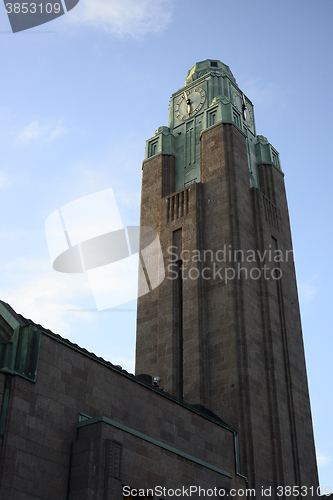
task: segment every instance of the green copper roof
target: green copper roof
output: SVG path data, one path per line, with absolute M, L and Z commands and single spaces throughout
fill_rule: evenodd
M 238 86 L 229 66 L 219 60 L 208 59 L 196 63 L 188 72 L 185 86 L 173 93 L 170 100 L 169 111 L 169 127 L 159 127 L 154 136 L 147 141 L 145 156 L 145 161 L 160 154 L 169 155 L 175 157 L 175 192 L 194 182 L 201 182 L 201 134 L 208 129 L 223 124 L 233 124 L 246 138 L 250 179 L 250 187 L 259 187 L 259 178 L 258 165 L 272 165 L 282 174 L 279 155 L 265 137 L 256 135 L 253 104 L 249 98 Z
M 196 63 L 188 72 L 186 80 L 185 85 L 187 85 L 197 79 L 206 74 L 225 74 L 235 83 L 237 83 L 229 67 L 222 62 L 218 60 L 208 59 L 203 61 Z

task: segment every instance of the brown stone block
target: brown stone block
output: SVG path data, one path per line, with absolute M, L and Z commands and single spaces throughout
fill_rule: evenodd
M 88 374 L 86 370 L 80 368 L 75 366 L 72 366 L 72 372 L 71 370 L 72 375 L 74 378 L 78 378 L 84 380 L 86 383 L 88 379 Z
M 47 435 L 45 438 L 45 445 L 50 449 L 55 450 L 61 452 L 62 450 L 62 445 L 63 441 L 62 440 L 52 436 Z
M 27 418 L 27 427 L 31 429 L 34 429 L 41 433 L 44 432 L 45 424 L 44 420 L 37 418 L 33 416 L 29 415 Z
M 26 412 L 18 410 L 17 408 L 13 407 L 10 412 L 10 421 L 14 423 L 14 422 L 18 424 L 25 425 L 27 421 L 28 415 Z M 28 402 L 27 405 L 27 412 L 29 412 L 30 406 Z M 24 406 L 24 402 L 22 402 L 22 405 L 20 405 L 20 401 L 19 403 L 18 401 L 17 406 Z
M 2 484 L 0 487 L 0 500 L 14 500 L 14 498 L 12 495 L 13 491 L 11 487 L 5 486 L 7 485 Z
M 66 489 L 64 484 L 61 486 L 55 479 L 51 479 L 46 476 L 42 476 L 41 482 L 35 484 L 34 489 L 34 498 L 37 500 L 57 500 L 64 497 L 66 494 Z
M 151 485 L 162 486 L 165 484 L 165 477 L 157 473 L 151 471 L 147 471 L 147 479 Z
M 36 404 L 37 400 L 37 395 L 33 392 L 25 388 L 23 397 L 25 401 L 30 402 L 32 404 Z
M 24 495 L 28 493 L 33 494 L 34 492 L 34 482 L 30 480 L 21 477 L 15 476 L 14 475 L 13 482 L 13 486 L 14 490 L 18 490 L 20 492 L 24 492 Z
M 3 468 L 4 473 L 14 476 L 15 476 L 19 475 L 20 471 L 20 465 L 14 461 L 9 459 L 8 458 L 8 457 L 6 452 L 6 459 L 4 463 Z

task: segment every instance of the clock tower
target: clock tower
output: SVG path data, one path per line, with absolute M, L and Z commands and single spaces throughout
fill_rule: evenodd
M 264 136 L 256 135 L 253 104 L 240 88 L 228 66 L 217 60 L 206 60 L 196 64 L 188 73 L 184 87 L 171 96 L 169 111 L 169 126 L 159 127 L 152 138 L 147 141 L 143 170 L 141 208 L 141 226 L 152 226 L 159 235 L 164 257 L 165 278 L 162 284 L 138 299 L 136 373 L 159 376 L 165 391 L 191 405 L 209 410 L 237 431 L 239 436 L 241 470 L 258 494 L 262 487 L 305 487 L 303 497 L 313 498 L 318 482 L 310 407 L 288 211 L 282 170 L 278 152 Z

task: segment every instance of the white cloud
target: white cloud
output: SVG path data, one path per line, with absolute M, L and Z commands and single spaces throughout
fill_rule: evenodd
M 5 186 L 5 176 L 2 171 L 1 173 L 0 171 L 0 188 L 4 188 Z
M 120 212 L 123 224 L 128 225 L 139 223 L 139 217 L 141 194 L 139 181 L 131 183 L 131 173 L 125 174 L 131 170 L 126 169 L 126 161 L 122 162 L 122 159 L 116 150 L 112 154 L 108 155 L 99 163 L 92 164 L 90 160 L 81 161 L 72 167 L 73 172 L 76 172 L 76 182 L 64 184 L 65 193 L 63 197 L 69 202 L 77 198 L 100 191 L 107 188 L 112 188 L 115 195 L 117 205 Z M 115 168 L 112 156 L 116 157 L 118 162 L 119 168 Z M 116 170 L 117 174 L 113 174 Z
M 288 98 L 289 88 L 280 86 L 274 83 L 269 83 L 263 84 L 260 77 L 256 78 L 252 78 L 247 81 L 240 87 L 244 89 L 245 94 L 249 96 L 252 102 L 255 103 L 256 110 L 263 110 L 271 109 L 274 105 L 274 109 L 279 108 L 284 109 L 288 102 Z
M 20 238 L 22 239 L 27 236 L 27 232 L 22 230 L 3 231 L 3 229 L 0 233 L 0 241 L 3 240 L 5 241 L 12 240 Z
M 148 33 L 157 33 L 166 29 L 171 19 L 173 0 L 81 0 L 76 8 L 71 11 L 71 15 L 67 16 L 69 20 L 97 25 L 118 36 L 130 35 L 134 37 L 139 37 Z
M 130 373 L 134 373 L 135 371 L 135 352 L 131 353 L 130 352 L 131 356 L 130 355 L 126 357 L 126 356 L 119 354 L 117 356 L 116 363 L 114 360 L 114 352 L 115 351 L 111 350 L 104 353 L 105 359 L 110 360 L 114 363 L 119 365 Z
M 10 186 L 12 185 L 15 180 L 15 177 L 13 177 L 13 174 L 8 175 L 8 171 L 7 170 L 10 170 L 8 168 L 5 170 L 0 171 L 0 191 L 2 188 L 2 190 L 6 189 Z M 1 234 L 0 232 L 0 236 L 1 238 Z
M 332 457 L 326 455 L 320 454 L 318 454 L 317 457 L 317 461 L 319 466 L 325 466 L 330 464 L 331 462 L 332 464 Z
M 69 321 L 68 310 L 78 308 L 76 301 L 92 294 L 85 275 L 77 275 L 57 273 L 51 267 L 49 260 L 36 260 L 23 259 L 5 265 L 1 271 L 3 283 L 8 278 L 9 285 L 0 288 L 0 298 L 11 305 L 15 311 L 62 336 L 68 336 L 71 332 Z M 84 319 L 89 320 L 89 314 Z
M 57 138 L 67 133 L 66 128 L 62 125 L 61 120 L 56 124 L 48 124 L 42 125 L 37 121 L 32 122 L 23 129 L 16 139 L 16 143 L 21 144 L 26 144 L 35 141 L 49 142 L 53 142 Z
M 316 295 L 318 291 L 318 286 L 316 286 L 310 282 L 300 282 L 302 283 L 298 283 L 298 288 L 300 300 L 301 302 L 308 303 L 312 301 Z
M 92 291 L 84 274 L 72 274 L 58 273 L 53 270 L 48 259 L 22 259 L 8 263 L 3 263 L 0 267 L 1 278 L 0 299 L 10 304 L 16 312 L 61 336 L 69 339 L 99 356 L 121 365 L 132 373 L 134 369 L 135 313 L 132 309 L 136 306 L 132 304 L 125 304 L 125 310 L 129 308 L 129 312 L 125 313 L 121 310 L 119 313 L 109 312 L 98 314 L 95 309 Z
M 139 191 L 135 192 L 131 191 L 132 192 L 118 190 L 116 194 L 117 194 L 117 200 L 120 206 L 130 209 L 135 209 L 139 210 L 140 208 L 141 194 Z

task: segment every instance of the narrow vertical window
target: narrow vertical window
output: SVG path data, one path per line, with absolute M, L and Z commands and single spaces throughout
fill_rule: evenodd
M 183 320 L 183 286 L 182 265 L 183 265 L 181 257 L 182 247 L 182 229 L 179 229 L 173 232 L 173 244 L 176 248 L 175 253 L 178 257 L 178 260 L 174 262 L 173 270 L 176 272 L 176 277 L 173 281 L 173 324 L 174 368 L 174 375 L 175 393 L 179 399 L 184 399 L 184 382 L 183 359 L 184 343 Z

